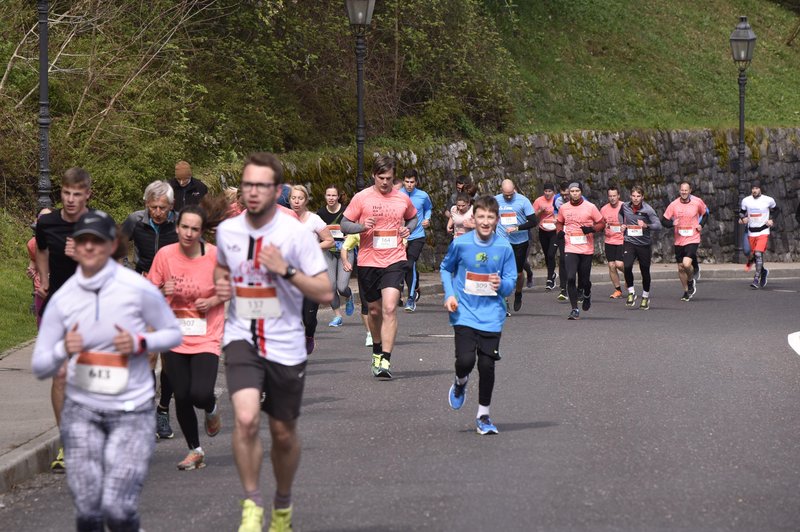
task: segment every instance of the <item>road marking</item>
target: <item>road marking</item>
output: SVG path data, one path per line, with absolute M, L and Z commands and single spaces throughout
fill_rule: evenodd
M 455 334 L 410 334 L 409 337 L 420 337 L 441 338 L 454 338 Z
M 800 331 L 796 332 L 788 335 L 788 343 L 797 354 L 800 355 Z
M 793 293 L 797 293 L 797 290 L 779 289 L 774 289 L 773 292 Z

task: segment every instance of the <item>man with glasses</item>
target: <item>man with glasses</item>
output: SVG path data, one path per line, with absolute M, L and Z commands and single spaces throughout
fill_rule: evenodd
M 325 261 L 316 236 L 300 223 L 277 208 L 277 199 L 283 176 L 282 165 L 275 155 L 268 153 L 252 153 L 245 161 L 240 188 L 246 212 L 221 223 L 217 230 L 217 264 L 214 275 L 218 297 L 225 301 L 230 300 L 223 341 L 226 363 L 226 377 L 235 419 L 232 440 L 233 454 L 245 494 L 240 532 L 260 532 L 263 526 L 264 506 L 259 477 L 264 454 L 259 434 L 260 410 L 267 412 L 272 443 L 270 454 L 276 483 L 269 530 L 291 530 L 291 490 L 301 453 L 297 425 L 303 393 L 307 355 L 305 333 L 302 321 L 302 306 L 304 296 L 320 304 L 330 304 L 333 296 Z M 266 399 L 261 404 L 262 390 Z

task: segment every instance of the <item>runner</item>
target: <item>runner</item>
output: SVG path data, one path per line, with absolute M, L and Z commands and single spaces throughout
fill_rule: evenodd
M 447 225 L 447 232 L 453 234 L 455 238 L 472 230 L 476 227 L 473 216 L 473 208 L 471 199 L 467 192 L 463 192 L 458 194 L 455 204 L 451 207 Z
M 337 185 L 329 185 L 325 191 L 325 205 L 317 211 L 317 215 L 327 224 L 327 228 L 334 239 L 334 246 L 323 253 L 328 266 L 328 275 L 332 283 L 333 295 L 333 301 L 331 307 L 334 312 L 334 318 L 327 326 L 332 327 L 342 327 L 343 319 L 340 311 L 341 301 L 340 296 L 346 298 L 345 309 L 347 317 L 354 313 L 354 299 L 349 284 L 351 274 L 349 270 L 344 269 L 340 254 L 345 237 L 341 229 L 340 223 L 345 208 L 341 202 L 343 197 Z M 348 255 L 349 262 L 353 262 L 353 252 Z
M 554 209 L 555 189 L 553 183 L 545 183 L 543 186 L 543 194 L 534 201 L 533 206 L 534 212 L 539 219 L 538 230 L 540 244 L 545 258 L 545 262 L 547 270 L 547 275 L 545 289 L 550 292 L 555 286 L 555 280 L 556 276 L 555 267 L 556 261 L 555 257 L 557 249 L 557 237 L 555 213 Z
M 679 277 L 683 290 L 682 301 L 689 301 L 696 292 L 693 263 L 697 261 L 697 250 L 700 244 L 702 228 L 708 220 L 706 204 L 700 199 L 692 195 L 691 185 L 686 181 L 682 181 L 679 186 L 679 197 L 669 204 L 663 215 L 662 226 L 669 228 L 674 228 L 674 248 Z
M 81 216 L 74 227 L 74 256 L 80 268 L 51 298 L 46 308 L 34 350 L 32 368 L 35 375 L 42 379 L 63 371 L 66 362 L 67 386 L 60 428 L 68 469 L 67 480 L 76 510 L 76 530 L 136 531 L 140 529 L 138 503 L 155 443 L 153 437 L 154 393 L 147 352 L 167 350 L 181 343 L 181 335 L 177 321 L 163 297 L 151 283 L 120 265 L 111 256 L 125 250 L 116 238 L 116 227 L 112 218 L 102 211 L 91 211 Z
M 562 205 L 559 210 L 556 226 L 559 233 L 563 233 L 565 241 L 565 268 L 567 279 L 567 288 L 571 309 L 568 319 L 577 321 L 580 317 L 580 311 L 578 307 L 578 289 L 583 295 L 582 310 L 587 311 L 591 308 L 591 269 L 594 250 L 594 233 L 603 230 L 605 222 L 600 212 L 596 206 L 583 198 L 581 183 L 573 182 L 568 185 L 569 202 Z
M 600 212 L 605 221 L 604 242 L 604 252 L 606 257 L 610 279 L 615 290 L 609 297 L 613 299 L 622 298 L 622 293 L 619 272 L 624 272 L 623 253 L 624 236 L 619 218 L 619 214 L 621 206 L 619 190 L 616 185 L 610 185 L 607 190 L 608 203 L 601 208 Z
M 208 192 L 207 186 L 200 180 L 193 177 L 191 167 L 189 163 L 185 161 L 178 161 L 175 166 L 174 178 L 169 181 L 169 184 L 173 190 L 174 204 L 175 212 L 179 212 L 184 206 L 200 204 L 203 198 Z
M 246 208 L 246 214 L 223 221 L 217 229 L 217 266 L 214 273 L 218 298 L 230 300 L 223 341 L 226 363 L 226 378 L 235 417 L 232 441 L 234 457 L 245 494 L 240 532 L 261 532 L 263 524 L 264 503 L 259 486 L 263 452 L 259 432 L 262 389 L 266 398 L 262 407 L 268 415 L 272 446 L 270 453 L 276 484 L 270 530 L 291 530 L 291 488 L 300 458 L 300 444 L 297 432 L 297 424 L 303 392 L 307 355 L 302 324 L 302 301 L 304 296 L 324 305 L 333 300 L 325 263 L 318 241 L 301 223 L 278 211 L 276 202 L 283 175 L 281 162 L 271 153 L 254 153 L 246 158 L 240 187 Z
M 471 184 L 471 179 L 465 175 L 461 175 L 456 178 L 455 183 L 455 191 L 451 193 L 450 197 L 448 199 L 445 209 L 445 216 L 449 218 L 451 215 L 451 211 L 452 207 L 456 204 L 458 195 L 459 194 L 466 191 L 466 187 Z
M 522 305 L 522 291 L 524 280 L 523 272 L 529 245 L 529 228 L 536 226 L 537 222 L 531 203 L 527 198 L 516 192 L 515 182 L 506 178 L 501 184 L 502 193 L 495 197 L 499 206 L 499 214 L 500 218 L 497 227 L 497 233 L 507 239 L 511 245 L 514 252 L 518 274 L 518 278 L 515 289 L 513 308 L 515 312 L 520 310 Z
M 409 312 L 414 312 L 420 296 L 419 289 L 419 274 L 416 266 L 426 241 L 426 230 L 430 225 L 430 220 L 432 213 L 432 203 L 428 194 L 417 188 L 418 176 L 416 169 L 406 169 L 403 175 L 403 187 L 402 192 L 407 195 L 416 209 L 419 222 L 409 236 L 406 248 L 407 262 L 407 268 L 405 276 L 405 284 L 409 290 L 404 311 Z
M 205 467 L 204 452 L 200 444 L 197 418 L 194 408 L 205 411 L 205 432 L 210 437 L 216 436 L 222 426 L 214 391 L 218 369 L 224 318 L 224 305 L 216 295 L 213 276 L 218 248 L 202 240 L 203 234 L 211 230 L 227 213 L 227 202 L 221 205 L 218 199 L 210 220 L 205 208 L 195 205 L 185 206 L 178 215 L 176 223 L 179 242 L 161 248 L 156 255 L 147 278 L 162 291 L 179 322 L 183 337 L 181 345 L 163 354 L 164 368 L 174 389 L 177 418 L 190 452 L 176 467 L 180 470 L 190 470 Z M 212 205 L 207 196 L 204 206 Z
M 628 292 L 625 306 L 634 307 L 637 297 L 634 286 L 633 269 L 633 263 L 638 260 L 642 281 L 642 297 L 639 309 L 648 311 L 650 307 L 650 290 L 651 280 L 650 269 L 652 253 L 652 233 L 661 229 L 661 224 L 657 215 L 650 205 L 643 201 L 644 190 L 640 185 L 634 185 L 631 189 L 630 197 L 631 201 L 623 204 L 620 210 L 619 219 L 623 226 L 624 236 L 623 253 L 624 277 Z
M 345 233 L 361 233 L 358 263 L 358 277 L 369 306 L 369 322 L 373 341 L 371 370 L 374 377 L 391 379 L 391 356 L 397 331 L 396 309 L 399 301 L 405 272 L 406 256 L 402 240 L 408 237 L 417 224 L 417 211 L 407 195 L 392 188 L 395 170 L 395 160 L 387 155 L 375 159 L 372 172 L 374 184 L 356 194 L 345 211 L 341 225 Z
M 568 300 L 567 293 L 567 279 L 564 260 L 565 254 L 565 239 L 560 233 L 557 237 L 557 245 L 559 253 L 558 264 L 559 290 L 559 294 L 556 299 L 561 302 L 565 302 Z M 554 208 L 554 215 L 557 216 L 560 208 L 563 204 L 569 202 L 569 182 L 564 181 L 559 184 L 559 194 L 555 195 L 553 204 Z
M 449 319 L 455 333 L 455 377 L 448 394 L 449 403 L 452 409 L 460 409 L 465 403 L 468 379 L 477 362 L 479 377 L 479 404 L 476 419 L 476 427 L 479 434 L 497 434 L 498 430 L 490 418 L 490 409 L 495 377 L 495 362 L 500 359 L 499 346 L 502 328 L 506 317 L 504 300 L 515 288 L 518 275 L 514 252 L 506 239 L 499 237 L 496 233 L 499 215 L 497 200 L 489 195 L 477 199 L 474 206 L 476 230 L 456 238 L 452 241 L 440 266 L 440 271 L 444 292 L 444 307 L 449 313 Z
M 754 263 L 756 267 L 754 278 L 750 286 L 754 289 L 764 288 L 767 284 L 769 270 L 764 265 L 764 260 L 763 256 L 766 251 L 770 230 L 773 225 L 773 219 L 779 214 L 780 210 L 773 198 L 762 194 L 761 183 L 757 180 L 751 184 L 751 195 L 742 199 L 739 223 L 747 225 L 748 235 L 751 251 L 745 269 L 750 271 Z
M 37 214 L 36 220 L 31 227 L 34 231 L 34 236 L 30 238 L 26 244 L 29 260 L 26 270 L 26 275 L 32 282 L 32 294 L 33 300 L 31 310 L 36 319 L 38 329 L 41 320 L 41 316 L 44 300 L 39 293 L 41 284 L 40 278 L 36 268 L 36 243 L 35 232 L 38 220 L 44 215 L 52 212 L 51 208 L 43 207 Z
M 76 272 L 77 264 L 74 254 L 75 248 L 72 234 L 76 223 L 84 213 L 90 212 L 86 204 L 91 196 L 91 176 L 85 169 L 75 167 L 67 170 L 61 181 L 61 195 L 62 208 L 39 217 L 36 227 L 36 251 L 35 260 L 40 282 L 37 294 L 43 299 L 40 315 L 43 315 L 51 296 Z M 54 374 L 51 386 L 51 401 L 56 423 L 60 426 L 61 413 L 64 402 L 66 383 L 66 367 L 65 369 Z M 57 456 L 51 464 L 51 470 L 55 472 L 63 472 L 65 468 L 63 447 L 60 447 Z
M 146 207 L 129 215 L 123 224 L 121 231 L 134 245 L 135 272 L 147 276 L 157 251 L 164 246 L 176 243 L 179 239 L 175 228 L 174 191 L 167 181 L 154 181 L 145 188 L 143 199 Z M 161 356 L 160 393 L 156 413 L 156 435 L 158 439 L 171 439 L 175 436 L 170 423 L 169 406 L 173 391 L 167 372 L 163 370 L 166 361 Z

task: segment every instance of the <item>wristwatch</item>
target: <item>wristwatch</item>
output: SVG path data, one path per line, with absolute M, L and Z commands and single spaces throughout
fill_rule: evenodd
M 290 264 L 287 268 L 286 273 L 281 276 L 285 279 L 291 279 L 297 272 L 297 270 L 292 266 Z

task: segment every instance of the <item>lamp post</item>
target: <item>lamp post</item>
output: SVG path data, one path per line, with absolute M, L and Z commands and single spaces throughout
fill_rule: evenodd
M 365 39 L 366 29 L 370 24 L 376 0 L 345 0 L 345 6 L 351 26 L 356 37 L 357 83 L 357 127 L 356 131 L 357 153 L 357 168 L 356 187 L 358 192 L 365 187 L 364 174 L 364 159 L 365 125 L 363 105 L 364 90 L 363 85 L 364 70 L 363 66 L 366 53 L 366 43 Z
M 39 209 L 52 206 L 50 195 L 52 189 L 49 164 L 49 129 L 51 122 L 49 111 L 49 99 L 48 70 L 49 66 L 48 51 L 48 21 L 49 9 L 47 0 L 38 0 L 39 51 L 39 99 L 40 108 L 38 121 L 39 127 L 39 167 L 38 190 L 38 205 Z
M 745 135 L 744 131 L 745 117 L 745 88 L 747 80 L 746 71 L 752 60 L 756 40 L 756 36 L 748 22 L 746 16 L 740 16 L 740 20 L 730 37 L 730 43 L 733 60 L 739 71 L 738 83 L 739 87 L 739 133 L 738 156 L 738 192 L 742 192 L 742 187 L 744 180 L 745 150 Z M 738 220 L 735 220 L 736 246 L 735 263 L 739 262 L 742 249 L 742 239 L 739 228 Z

